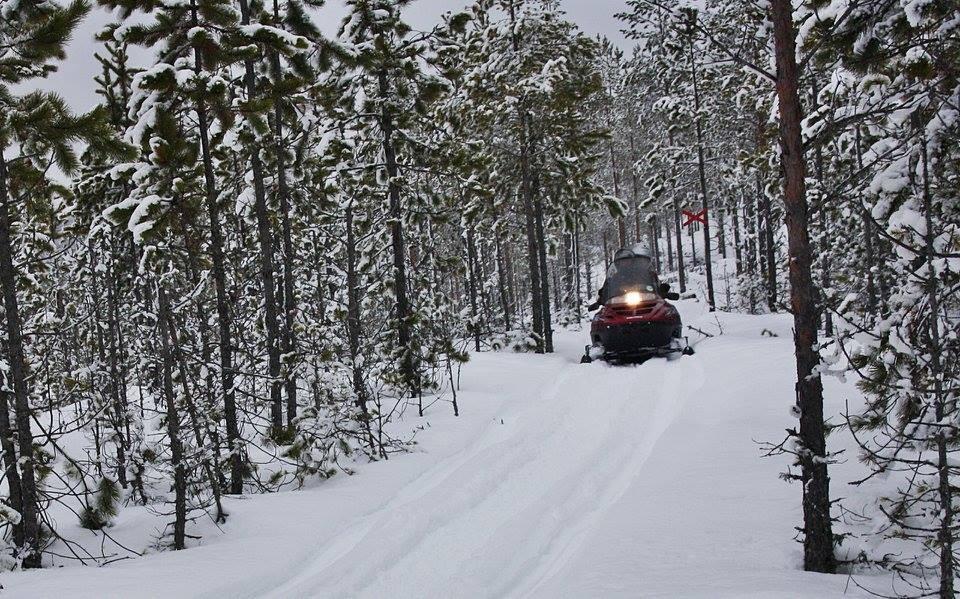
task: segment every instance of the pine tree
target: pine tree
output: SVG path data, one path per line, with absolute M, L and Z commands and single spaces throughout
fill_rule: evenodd
M 40 523 L 40 493 L 32 427 L 29 339 L 24 336 L 24 322 L 31 316 L 24 312 L 24 293 L 16 253 L 23 248 L 17 238 L 33 214 L 47 211 L 51 199 L 64 191 L 49 180 L 44 165 L 54 165 L 67 174 L 78 168 L 78 161 L 73 144 L 80 142 L 89 144 L 90 152 L 117 155 L 124 149 L 112 137 L 104 122 L 104 115 L 100 110 L 79 116 L 71 114 L 60 96 L 36 91 L 19 96 L 10 90 L 11 85 L 46 76 L 56 69 L 56 62 L 64 57 L 64 48 L 77 25 L 90 8 L 85 2 L 77 1 L 65 7 L 43 2 L 0 2 L 0 108 L 0 279 L 4 300 L 8 388 L 12 389 L 15 424 L 10 422 L 7 393 L 0 402 L 0 422 L 11 508 L 20 514 L 15 518 L 8 517 L 14 528 L 14 544 L 22 556 L 23 568 L 41 566 L 42 534 Z M 15 445 L 11 437 L 14 426 L 17 431 Z

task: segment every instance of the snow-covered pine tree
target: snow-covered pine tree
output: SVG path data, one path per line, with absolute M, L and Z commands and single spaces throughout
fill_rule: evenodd
M 105 124 L 105 114 L 100 110 L 78 116 L 72 114 L 61 97 L 45 92 L 15 93 L 12 86 L 49 75 L 64 56 L 64 46 L 90 6 L 80 0 L 63 7 L 47 2 L 5 0 L 0 3 L 0 198 L 0 285 L 3 295 L 5 344 L 4 387 L 10 391 L 0 394 L 0 439 L 3 450 L 10 509 L 4 510 L 4 524 L 12 527 L 13 561 L 25 567 L 39 567 L 46 534 L 41 525 L 42 480 L 50 436 L 33 437 L 33 403 L 36 381 L 31 379 L 31 369 L 37 358 L 32 347 L 35 340 L 24 331 L 42 331 L 41 323 L 34 320 L 44 315 L 46 299 L 29 282 L 36 282 L 24 268 L 39 268 L 57 252 L 56 237 L 61 231 L 51 215 L 63 211 L 70 193 L 50 178 L 51 166 L 71 174 L 79 165 L 74 143 L 87 143 L 93 153 L 118 155 L 122 150 Z M 10 422 L 11 407 L 16 420 Z
M 614 214 L 622 213 L 622 204 L 601 191 L 592 178 L 603 155 L 605 123 L 596 123 L 583 107 L 591 105 L 601 92 L 597 44 L 580 33 L 550 2 L 478 2 L 473 8 L 475 16 L 467 35 L 462 92 L 466 126 L 477 132 L 494 172 L 496 200 L 488 213 L 499 220 L 509 215 L 518 221 L 525 241 L 528 291 L 530 295 L 531 344 L 539 351 L 552 351 L 552 309 L 550 305 L 551 265 L 547 258 L 552 252 L 551 229 L 574 234 L 584 221 L 578 218 L 606 202 Z M 503 98 L 508 100 L 511 111 L 503 111 Z M 505 297 L 510 284 L 501 284 Z
M 817 58 L 826 64 L 840 55 L 824 94 L 834 102 L 808 126 L 813 135 L 835 139 L 849 166 L 849 177 L 839 179 L 830 195 L 851 198 L 846 206 L 852 226 L 865 225 L 867 259 L 860 267 L 870 269 L 869 288 L 851 287 L 839 308 L 842 348 L 869 398 L 864 408 L 849 420 L 862 449 L 862 459 L 871 469 L 866 481 L 882 473 L 902 473 L 903 482 L 878 501 L 876 534 L 906 543 L 900 556 L 863 555 L 909 575 L 910 595 L 953 597 L 957 575 L 955 457 L 958 447 L 956 389 L 958 356 L 957 287 L 960 282 L 960 214 L 957 209 L 958 115 L 957 61 L 960 56 L 957 32 L 960 13 L 952 2 L 894 6 L 865 0 L 843 12 L 810 13 L 805 43 L 820 50 Z M 875 269 L 877 246 L 889 248 L 879 256 L 886 264 Z M 877 280 L 886 292 L 877 294 Z

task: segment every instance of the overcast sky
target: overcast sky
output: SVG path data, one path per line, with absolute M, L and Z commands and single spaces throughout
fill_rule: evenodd
M 98 9 L 81 25 L 68 49 L 68 57 L 57 72 L 41 83 L 41 87 L 62 94 L 76 111 L 88 110 L 97 104 L 98 98 L 94 92 L 93 77 L 99 73 L 98 63 L 93 56 L 99 45 L 93 38 L 96 31 L 109 22 L 109 14 Z M 627 43 L 620 32 L 620 23 L 613 17 L 614 13 L 624 10 L 626 0 L 561 0 L 561 4 L 566 11 L 570 20 L 578 24 L 583 31 L 591 35 L 603 34 L 622 47 L 627 48 Z M 467 4 L 466 0 L 417 0 L 404 13 L 407 21 L 416 28 L 428 28 L 437 22 L 441 14 Z M 335 34 L 344 11 L 342 0 L 328 0 L 328 4 L 318 12 L 317 21 L 321 28 L 330 35 Z

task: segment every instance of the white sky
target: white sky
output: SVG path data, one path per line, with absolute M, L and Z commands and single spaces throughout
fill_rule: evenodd
M 98 98 L 94 91 L 93 77 L 99 73 L 100 68 L 93 55 L 99 45 L 93 38 L 96 31 L 109 22 L 109 13 L 95 9 L 83 24 L 79 27 L 69 48 L 66 61 L 60 64 L 59 70 L 40 83 L 39 87 L 61 93 L 75 110 L 82 111 L 90 109 L 98 103 Z M 570 19 L 589 35 L 603 34 L 625 49 L 629 44 L 620 32 L 621 23 L 612 16 L 617 12 L 625 10 L 625 0 L 561 0 L 561 4 Z M 419 0 L 405 10 L 405 18 L 413 27 L 424 28 L 432 26 L 444 12 L 455 10 L 466 4 L 468 0 Z M 328 0 L 328 4 L 318 12 L 316 21 L 326 33 L 335 34 L 344 11 L 342 0 Z

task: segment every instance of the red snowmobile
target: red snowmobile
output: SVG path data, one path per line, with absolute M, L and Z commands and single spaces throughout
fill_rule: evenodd
M 610 362 L 642 361 L 651 357 L 662 357 L 674 354 L 693 355 L 693 350 L 683 338 L 681 318 L 676 308 L 666 300 L 679 300 L 679 294 L 670 291 L 669 283 L 660 284 L 652 257 L 629 249 L 621 249 L 616 253 L 596 302 L 588 307 L 590 311 L 601 308 L 591 321 L 591 345 L 587 346 L 581 362 L 588 363 L 597 358 Z

